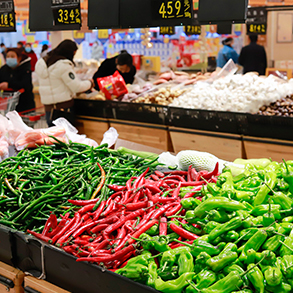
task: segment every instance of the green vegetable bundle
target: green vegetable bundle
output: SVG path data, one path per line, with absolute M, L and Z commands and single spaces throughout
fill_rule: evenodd
M 52 212 L 60 214 L 70 211 L 74 212 L 74 206 L 68 203 L 68 199 L 90 199 L 93 195 L 102 197 L 105 200 L 113 191 L 107 187 L 114 184 L 119 185 L 124 185 L 128 179 L 141 173 L 149 167 L 151 172 L 158 164 L 155 159 L 149 159 L 137 157 L 126 154 L 121 154 L 117 151 L 109 149 L 104 145 L 94 148 L 86 145 L 74 143 L 68 145 L 60 142 L 53 146 L 43 146 L 31 151 L 25 149 L 15 157 L 8 158 L 0 163 L 0 223 L 23 231 L 30 229 L 41 230 L 46 220 Z
M 256 160 L 245 163 L 245 168 L 234 177 L 228 167 L 218 178 L 217 183 L 209 183 L 201 189 L 202 201 L 194 198 L 186 198 L 181 201 L 181 205 L 186 211 L 185 216 L 174 217 L 169 225 L 193 226 L 201 236 L 192 242 L 187 237 L 180 242 L 169 235 L 164 237 L 156 236 L 151 237 L 150 231 L 140 237 L 144 250 L 143 254 L 132 259 L 123 267 L 115 272 L 147 285 L 165 293 L 196 292 L 208 293 L 293 292 L 293 161 L 288 161 L 281 164 L 267 160 Z M 174 242 L 179 242 L 178 247 L 174 248 Z

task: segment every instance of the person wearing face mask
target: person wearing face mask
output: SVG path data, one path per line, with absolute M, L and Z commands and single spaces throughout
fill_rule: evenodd
M 30 58 L 25 55 L 17 48 L 7 48 L 6 65 L 0 68 L 0 90 L 4 91 L 8 89 L 15 91 L 22 89 L 24 89 L 24 92 L 20 96 L 18 104 L 15 111 L 20 112 L 33 109 L 35 108 L 35 104 L 33 90 L 31 71 Z
M 27 56 L 31 58 L 31 69 L 33 73 L 35 70 L 35 66 L 38 60 L 37 56 L 34 51 L 33 51 L 30 43 L 26 43 L 25 48 L 25 53 Z
M 97 72 L 95 74 L 93 78 L 95 85 L 95 89 L 99 91 L 99 86 L 97 81 L 97 77 L 98 78 L 109 76 L 114 74 L 117 69 L 119 73 L 120 73 L 124 80 L 126 84 L 131 84 L 134 82 L 134 78 L 136 73 L 136 69 L 134 65 L 133 64 L 133 60 L 131 55 L 125 50 L 124 50 L 117 56 L 103 61 Z
M 52 126 L 52 116 L 55 109 L 64 111 L 74 113 L 74 101 L 73 96 L 77 93 L 84 92 L 92 88 L 93 82 L 89 80 L 81 81 L 76 75 L 74 71 L 74 63 L 73 58 L 78 48 L 75 42 L 68 40 L 63 40 L 56 48 L 51 51 L 43 58 L 39 59 L 36 65 L 36 72 L 39 82 L 39 90 L 42 104 L 44 104 L 46 113 L 46 119 L 49 126 Z
M 227 62 L 231 59 L 233 60 L 236 65 L 237 65 L 239 56 L 235 49 L 233 47 L 234 39 L 231 37 L 229 37 L 222 41 L 222 44 L 225 46 L 219 51 L 217 61 L 217 67 L 223 68 Z

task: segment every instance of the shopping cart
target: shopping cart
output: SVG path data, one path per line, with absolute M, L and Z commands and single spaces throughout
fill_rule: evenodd
M 1 91 L 0 94 L 0 114 L 4 115 L 9 112 L 15 110 L 19 100 L 19 96 L 24 92 L 24 89 L 21 89 L 17 91 L 13 91 L 12 89 L 6 89 L 5 91 Z
M 36 108 L 21 112 L 19 114 L 24 122 L 26 124 L 30 127 L 35 128 L 33 129 L 47 128 L 48 126 L 46 121 L 44 107 L 39 107 L 37 108 Z

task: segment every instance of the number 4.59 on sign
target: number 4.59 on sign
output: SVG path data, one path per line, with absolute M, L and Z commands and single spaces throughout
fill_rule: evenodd
M 192 18 L 191 11 L 192 6 L 191 4 L 191 0 L 165 0 L 161 1 L 153 1 L 153 2 L 157 8 L 158 8 L 157 13 L 159 19 L 169 19 L 188 18 Z

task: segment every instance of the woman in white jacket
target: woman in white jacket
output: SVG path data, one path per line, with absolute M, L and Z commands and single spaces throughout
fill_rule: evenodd
M 50 52 L 43 58 L 38 60 L 35 70 L 39 81 L 39 90 L 42 104 L 45 106 L 46 115 L 46 119 L 49 126 L 52 126 L 52 114 L 54 109 L 67 111 L 68 112 L 74 113 L 74 101 L 73 96 L 77 93 L 84 92 L 91 89 L 93 83 L 89 80 L 81 81 L 76 75 L 74 71 L 74 64 L 73 59 L 75 54 L 78 49 L 76 43 L 70 40 L 63 40 L 56 48 Z

